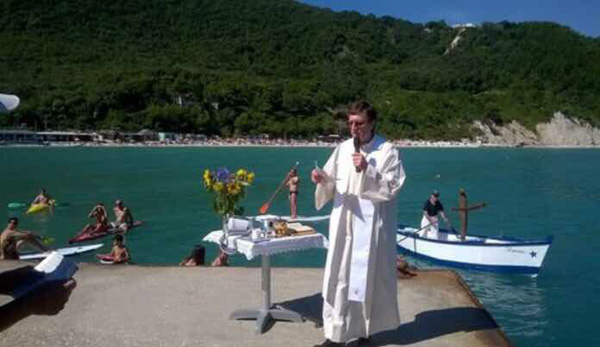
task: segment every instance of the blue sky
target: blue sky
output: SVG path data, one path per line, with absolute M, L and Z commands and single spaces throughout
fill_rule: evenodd
M 600 37 L 600 0 L 510 0 L 498 1 L 476 0 L 449 0 L 445 1 L 423 0 L 301 0 L 300 2 L 312 5 L 330 8 L 336 11 L 351 10 L 366 14 L 372 13 L 377 16 L 387 15 L 417 23 L 423 23 L 433 20 L 445 20 L 448 24 L 465 23 L 470 22 L 476 24 L 483 22 L 496 22 L 507 20 L 512 22 L 533 21 L 549 21 L 568 26 L 583 34 L 594 37 Z

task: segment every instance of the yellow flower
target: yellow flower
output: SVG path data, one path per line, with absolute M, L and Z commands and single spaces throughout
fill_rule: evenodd
M 247 176 L 247 180 L 249 184 L 253 184 L 252 183 L 255 177 L 255 174 L 252 172 L 250 172 Z
M 239 169 L 236 174 L 237 178 L 237 179 L 241 179 L 241 180 L 245 179 L 246 174 L 247 176 L 247 171 L 243 169 Z
M 211 173 L 209 169 L 206 169 L 203 176 L 204 180 L 207 185 L 210 185 L 211 179 Z
M 216 182 L 213 187 L 216 192 L 219 192 L 223 190 L 224 186 L 222 182 Z

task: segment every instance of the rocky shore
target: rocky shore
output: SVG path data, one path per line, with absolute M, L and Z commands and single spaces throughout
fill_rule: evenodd
M 492 144 L 500 146 L 528 146 L 551 147 L 600 147 L 600 130 L 594 127 L 588 123 L 574 118 L 569 118 L 560 112 L 555 112 L 550 122 L 544 123 L 537 124 L 535 131 L 529 129 L 520 124 L 515 121 L 503 126 L 491 124 L 487 124 L 477 121 L 473 125 L 476 131 L 482 134 L 476 138 L 483 144 Z
M 473 139 L 464 139 L 457 141 L 445 141 L 402 139 L 390 140 L 398 146 L 405 148 L 466 148 L 489 147 L 526 147 L 553 148 L 600 148 L 600 129 L 596 128 L 584 121 L 574 118 L 570 118 L 557 111 L 549 122 L 538 124 L 534 131 L 514 121 L 508 124 L 502 125 L 477 121 L 473 123 L 473 131 L 478 135 Z M 52 141 L 25 143 L 0 141 L 0 145 L 4 145 L 21 147 L 36 146 L 69 147 L 204 147 L 208 146 L 225 147 L 335 147 L 340 141 L 341 137 L 335 134 L 335 141 L 292 139 L 277 139 L 245 137 L 241 138 L 205 138 L 201 140 L 182 137 L 177 140 L 155 141 L 136 141 L 110 140 L 104 139 L 100 141 Z

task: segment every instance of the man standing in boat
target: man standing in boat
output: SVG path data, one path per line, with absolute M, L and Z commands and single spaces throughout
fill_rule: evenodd
M 430 196 L 426 201 L 423 208 L 423 215 L 421 223 L 421 236 L 426 238 L 437 239 L 439 230 L 439 215 L 444 220 L 449 229 L 453 229 L 449 220 L 445 215 L 444 208 L 439 198 L 440 194 L 437 190 L 434 190 Z
M 398 151 L 390 142 L 375 134 L 377 112 L 367 102 L 357 102 L 350 105 L 348 111 L 348 127 L 353 138 L 339 144 L 323 168 L 312 170 L 311 179 L 316 184 L 315 207 L 320 210 L 328 201 L 333 200 L 329 231 L 330 245 L 327 255 L 323 287 L 323 316 L 325 341 L 320 346 L 341 346 L 356 339 L 360 345 L 368 343 L 370 336 L 378 332 L 397 328 L 400 322 L 397 299 L 396 261 L 396 195 L 404 183 L 405 175 Z

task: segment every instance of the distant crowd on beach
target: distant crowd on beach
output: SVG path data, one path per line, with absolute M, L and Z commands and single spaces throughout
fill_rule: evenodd
M 163 132 L 148 130 L 142 130 L 138 132 L 125 132 L 109 130 L 88 132 L 76 131 L 33 131 L 20 128 L 16 129 L 0 129 L 0 145 L 21 146 L 64 146 L 69 147 L 74 146 L 93 147 L 130 146 L 135 147 L 158 146 L 253 146 L 318 147 L 335 147 L 348 138 L 340 134 L 316 135 L 311 139 L 291 138 L 272 138 L 267 134 L 249 135 L 227 138 L 222 138 L 218 136 L 209 136 L 202 134 Z M 490 146 L 494 147 L 507 145 L 492 144 L 466 138 L 459 141 L 440 141 L 401 139 L 389 139 L 390 143 L 400 147 L 473 147 Z

